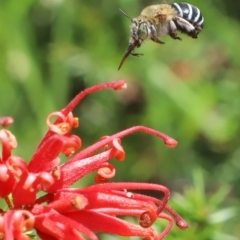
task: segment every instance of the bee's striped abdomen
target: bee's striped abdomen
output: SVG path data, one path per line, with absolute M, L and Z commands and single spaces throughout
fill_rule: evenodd
M 204 19 L 199 9 L 196 7 L 190 4 L 186 3 L 174 3 L 170 5 L 175 8 L 177 11 L 180 17 L 188 21 L 195 26 L 198 30 L 202 30 L 203 26 Z

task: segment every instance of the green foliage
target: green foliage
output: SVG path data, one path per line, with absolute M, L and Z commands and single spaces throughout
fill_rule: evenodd
M 80 126 L 78 134 L 82 137 L 84 146 L 94 142 L 103 135 L 109 135 L 133 125 L 145 125 L 162 131 L 179 140 L 179 146 L 175 149 L 169 149 L 156 139 L 141 133 L 126 138 L 123 142 L 127 155 L 125 163 L 117 163 L 117 172 L 116 181 L 144 181 L 162 183 L 179 193 L 173 199 L 173 206 L 183 205 L 182 216 L 189 219 L 190 230 L 176 232 L 175 239 L 233 239 L 240 236 L 239 229 L 240 221 L 236 217 L 230 218 L 233 210 L 239 213 L 240 209 L 238 205 L 240 176 L 240 110 L 240 78 L 239 20 L 233 17 L 239 13 L 239 3 L 229 4 L 235 8 L 225 8 L 225 0 L 207 1 L 193 0 L 188 2 L 199 7 L 204 15 L 206 24 L 198 39 L 192 39 L 184 35 L 181 42 L 165 36 L 162 40 L 167 44 L 160 45 L 147 41 L 136 51 L 145 55 L 141 57 L 129 57 L 120 71 L 116 71 L 128 44 L 130 21 L 117 10 L 121 8 L 131 16 L 137 16 L 143 7 L 156 1 L 131 0 L 99 1 L 93 0 L 85 1 L 67 0 L 30 0 L 20 1 L 9 0 L 0 2 L 0 91 L 0 115 L 12 115 L 15 119 L 15 124 L 10 128 L 18 138 L 19 147 L 16 152 L 29 160 L 46 128 L 45 120 L 48 113 L 62 108 L 78 92 L 87 86 L 106 81 L 118 79 L 126 79 L 129 86 L 127 90 L 119 93 L 106 92 L 98 93 L 84 100 L 75 113 L 80 117 Z M 204 169 L 204 182 L 207 190 L 201 188 L 203 180 L 199 178 L 192 183 L 192 173 L 197 174 L 193 169 Z
M 193 171 L 193 185 L 184 187 L 183 195 L 178 193 L 174 193 L 172 199 L 172 203 L 171 205 L 180 215 L 185 216 L 185 220 L 190 223 L 190 228 L 184 231 L 181 231 L 176 228 L 172 231 L 169 237 L 169 240 L 174 239 L 178 239 L 207 240 L 205 239 L 214 240 L 225 239 L 232 240 L 236 240 L 239 238 L 234 237 L 232 233 L 226 233 L 228 229 L 227 224 L 229 220 L 230 222 L 233 218 L 237 218 L 237 207 L 232 205 L 230 206 L 224 206 L 224 202 L 229 194 L 231 189 L 230 185 L 223 184 L 215 191 L 209 195 L 206 191 L 207 186 L 205 186 L 204 179 L 204 175 L 202 170 L 198 169 Z

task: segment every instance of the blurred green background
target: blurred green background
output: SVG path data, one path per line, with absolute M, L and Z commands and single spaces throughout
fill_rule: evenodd
M 175 227 L 173 231 L 166 239 L 195 240 L 240 240 L 240 187 L 240 49 L 239 45 L 240 33 L 240 1 L 216 0 L 209 1 L 189 0 L 188 2 L 199 7 L 205 18 L 204 30 L 199 34 L 199 39 L 194 39 L 182 34 L 182 41 L 176 41 L 167 36 L 161 39 L 167 44 L 161 45 L 149 41 L 144 43 L 136 52 L 145 54 L 139 58 L 130 56 L 119 72 L 117 68 L 127 47 L 130 34 L 130 21 L 119 12 L 119 7 L 132 17 L 138 16 L 143 8 L 160 1 L 140 0 L 98 0 L 81 1 L 77 0 L 9 0 L 0 2 L 0 116 L 12 115 L 16 122 L 9 128 L 17 136 L 19 147 L 14 151 L 29 161 L 46 129 L 45 119 L 50 112 L 63 108 L 79 91 L 98 83 L 120 79 L 125 79 L 128 83 L 128 89 L 120 92 L 106 90 L 87 97 L 74 112 L 80 119 L 80 127 L 77 133 L 82 139 L 85 147 L 97 141 L 102 135 L 110 135 L 134 125 L 144 125 L 162 131 L 178 140 L 179 144 L 176 149 L 169 149 L 157 138 L 139 132 L 124 139 L 123 145 L 127 154 L 124 163 L 114 163 L 117 168 L 117 174 L 114 181 L 143 181 L 157 183 L 168 186 L 172 192 L 171 204 L 190 224 L 190 230 L 180 231 Z M 92 176 L 80 181 L 82 186 L 93 182 Z M 164 226 L 159 220 L 156 227 L 160 229 Z M 103 236 L 106 240 L 112 237 Z

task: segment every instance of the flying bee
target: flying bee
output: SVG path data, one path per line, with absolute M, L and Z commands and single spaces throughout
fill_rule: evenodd
M 143 10 L 139 16 L 133 19 L 120 9 L 119 9 L 125 16 L 131 20 L 131 36 L 129 40 L 129 45 L 120 63 L 118 70 L 120 69 L 124 62 L 130 54 L 134 56 L 139 56 L 143 54 L 133 53 L 133 50 L 140 47 L 143 41 L 149 39 L 155 42 L 161 44 L 165 44 L 157 37 L 161 37 L 167 35 L 174 39 L 181 40 L 181 38 L 177 35 L 178 31 L 186 34 L 191 37 L 196 39 L 199 33 L 203 28 L 204 19 L 200 11 L 197 7 L 187 3 L 174 3 L 172 4 L 161 4 L 151 5 L 143 9 Z

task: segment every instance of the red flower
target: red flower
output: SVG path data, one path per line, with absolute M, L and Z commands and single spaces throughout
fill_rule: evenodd
M 78 127 L 78 119 L 73 117 L 72 111 L 86 95 L 106 88 L 121 89 L 126 87 L 125 81 L 117 81 L 98 85 L 87 89 L 78 94 L 63 111 L 51 113 L 47 120 L 49 130 L 44 137 L 28 165 L 21 157 L 11 155 L 11 150 L 17 147 L 17 142 L 13 134 L 5 129 L 0 130 L 0 139 L 2 143 L 2 156 L 0 160 L 0 197 L 6 201 L 9 210 L 1 209 L 0 224 L 0 238 L 11 240 L 18 239 L 30 239 L 30 230 L 35 229 L 40 238 L 48 240 L 61 239 L 85 239 L 84 235 L 93 240 L 98 239 L 95 232 L 103 232 L 123 236 L 142 236 L 145 240 L 156 239 L 162 239 L 168 234 L 172 227 L 175 219 L 178 227 L 184 229 L 188 227 L 187 223 L 173 210 L 167 205 L 170 194 L 169 189 L 161 185 L 145 183 L 131 183 L 127 182 L 113 183 L 105 183 L 114 177 L 116 171 L 113 165 L 108 162 L 112 157 L 122 162 L 126 156 L 121 143 L 122 138 L 137 131 L 142 131 L 156 136 L 162 139 L 167 146 L 174 147 L 178 144 L 175 140 L 160 132 L 143 126 L 136 126 L 110 136 L 105 136 L 96 143 L 77 153 L 81 147 L 81 139 L 77 136 L 71 134 L 72 128 Z M 95 179 L 96 184 L 82 188 L 71 188 L 72 184 L 93 171 L 97 172 Z M 129 192 L 133 190 L 152 190 L 164 192 L 164 196 L 162 200 L 140 194 Z M 163 232 L 159 234 L 150 226 L 159 218 L 168 220 L 169 224 Z M 139 218 L 139 224 L 133 224 L 124 220 L 119 216 L 131 216 Z M 0 119 L 0 124 L 5 127 L 14 122 L 12 118 L 4 117 Z M 59 153 L 69 156 L 75 153 L 66 163 L 60 165 Z M 46 193 L 41 197 L 36 196 L 40 192 Z M 104 149 L 99 153 L 95 153 L 101 149 Z M 52 122 L 53 117 L 56 121 Z

